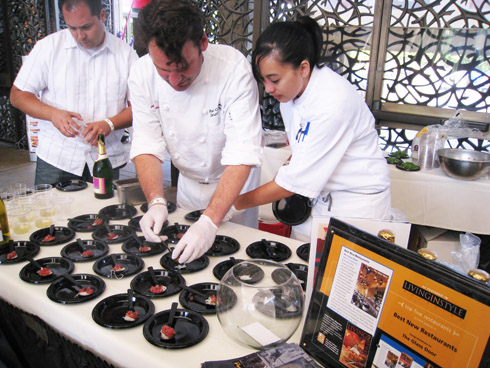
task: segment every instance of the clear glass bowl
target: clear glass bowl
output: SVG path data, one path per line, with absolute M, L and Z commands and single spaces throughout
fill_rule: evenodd
M 233 266 L 223 277 L 218 287 L 216 306 L 218 319 L 226 334 L 235 341 L 242 345 L 257 349 L 264 349 L 276 346 L 288 340 L 297 329 L 302 319 L 304 304 L 304 293 L 300 282 L 290 269 L 280 263 L 261 259 L 255 259 L 240 262 Z

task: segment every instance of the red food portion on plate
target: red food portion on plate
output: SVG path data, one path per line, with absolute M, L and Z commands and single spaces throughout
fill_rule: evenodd
M 112 240 L 116 239 L 118 237 L 115 233 L 111 232 L 110 231 L 107 235 L 107 239 Z
M 6 257 L 7 260 L 11 260 L 17 258 L 18 256 L 16 252 L 17 251 L 13 251 L 9 253 L 8 253 Z
M 94 252 L 90 250 L 87 250 L 83 251 L 81 255 L 85 258 L 89 258 L 94 256 Z
M 102 224 L 103 222 L 103 220 L 98 218 L 97 219 L 96 218 L 92 224 L 93 226 L 97 226 Z
M 161 285 L 153 285 L 155 286 L 151 286 L 149 290 L 150 290 L 151 293 L 158 294 L 165 292 L 166 288 L 165 286 Z
M 161 338 L 165 340 L 167 340 L 173 338 L 175 334 L 175 330 L 171 326 L 165 325 L 163 325 L 161 329 Z
M 179 240 L 180 239 L 184 236 L 184 233 L 177 233 L 176 236 Z
M 130 322 L 137 320 L 139 317 L 139 312 L 137 311 L 128 311 L 124 317 L 123 318 L 127 321 L 132 321 Z
M 146 246 L 141 246 L 140 248 L 139 246 L 139 251 L 142 252 L 148 252 L 152 249 L 150 247 Z
M 116 271 L 116 272 L 125 270 L 125 267 L 119 264 L 116 264 L 112 269 L 112 271 Z
M 48 234 L 42 239 L 42 242 L 50 242 L 55 240 L 56 238 L 55 236 Z
M 210 296 L 205 300 L 205 302 L 206 304 L 211 305 L 216 305 L 216 295 L 214 294 Z
M 52 271 L 48 268 L 46 267 L 42 267 L 41 269 L 36 272 L 41 276 L 46 277 L 44 276 L 48 276 L 52 274 Z
M 79 289 L 78 294 L 78 295 L 83 296 L 88 296 L 93 294 L 94 292 L 94 291 L 89 285 L 87 288 L 83 288 Z

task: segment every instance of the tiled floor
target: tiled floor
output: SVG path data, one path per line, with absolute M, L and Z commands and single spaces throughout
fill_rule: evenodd
M 32 161 L 30 161 L 29 152 L 24 150 L 19 150 L 5 146 L 0 146 L 0 192 L 12 186 L 16 183 L 24 183 L 29 187 L 33 187 L 34 183 L 35 171 L 36 164 Z M 176 202 L 176 188 L 171 186 L 170 161 L 166 161 L 162 166 L 164 173 L 164 187 L 166 197 L 170 200 Z M 120 179 L 127 179 L 136 177 L 136 171 L 133 163 L 128 163 L 125 167 L 120 170 Z

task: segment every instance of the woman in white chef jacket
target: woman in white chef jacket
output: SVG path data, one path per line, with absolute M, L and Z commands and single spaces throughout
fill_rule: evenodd
M 296 21 L 272 23 L 260 36 L 252 55 L 252 64 L 255 77 L 264 84 L 265 90 L 280 102 L 280 109 L 289 141 L 292 155 L 288 164 L 280 168 L 273 180 L 250 192 L 240 195 L 235 204 L 235 209 L 240 210 L 280 200 L 296 193 L 309 198 L 313 206 L 309 220 L 293 228 L 291 237 L 310 242 L 311 232 L 311 220 L 314 215 L 383 219 L 389 219 L 391 215 L 390 182 L 387 164 L 379 147 L 374 118 L 361 96 L 348 81 L 327 67 L 320 65 L 322 42 L 321 30 L 317 23 L 309 17 L 301 17 Z

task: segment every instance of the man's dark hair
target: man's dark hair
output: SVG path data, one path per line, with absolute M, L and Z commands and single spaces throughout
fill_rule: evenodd
M 100 0 L 58 0 L 59 10 L 62 14 L 63 8 L 65 6 L 67 11 L 71 11 L 77 6 L 82 3 L 86 3 L 89 8 L 92 16 L 96 16 L 99 17 L 100 13 L 103 8 L 102 1 Z
M 189 1 L 185 0 L 153 0 L 140 11 L 135 29 L 135 41 L 141 44 L 138 46 L 146 48 L 152 39 L 161 50 L 169 59 L 171 63 L 181 64 L 185 66 L 186 62 L 182 57 L 182 49 L 187 41 L 192 41 L 196 47 L 200 48 L 201 41 L 204 34 L 205 19 L 202 11 Z

